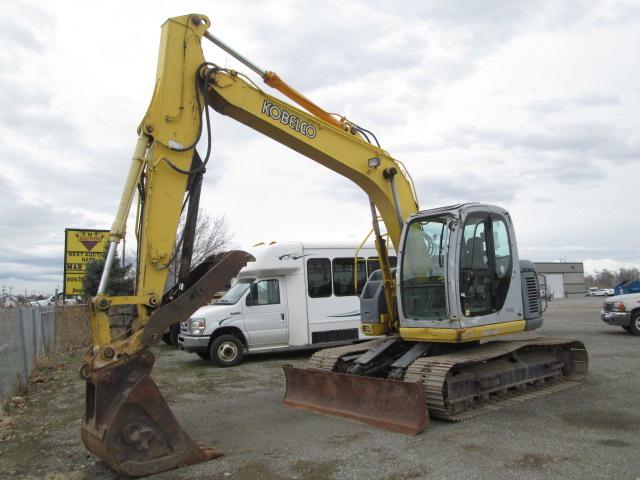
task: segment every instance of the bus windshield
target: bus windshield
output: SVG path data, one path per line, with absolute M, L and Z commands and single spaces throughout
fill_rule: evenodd
M 247 290 L 251 283 L 243 283 L 237 282 L 216 302 L 213 304 L 218 304 L 229 305 L 237 303 Z

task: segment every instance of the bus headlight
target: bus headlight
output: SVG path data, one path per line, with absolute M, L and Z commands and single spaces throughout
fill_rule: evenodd
M 190 333 L 197 335 L 202 335 L 206 327 L 206 320 L 203 318 L 191 318 L 190 321 Z

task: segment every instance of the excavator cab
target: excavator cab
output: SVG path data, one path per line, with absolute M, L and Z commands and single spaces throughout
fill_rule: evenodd
M 538 327 L 542 321 L 540 301 L 533 290 L 523 290 L 514 230 L 508 213 L 501 207 L 472 203 L 423 211 L 413 215 L 408 220 L 401 239 L 402 250 L 396 275 L 396 309 L 399 320 L 399 333 L 404 338 L 425 341 L 438 341 L 427 329 L 439 329 L 436 333 L 456 342 L 473 341 L 489 336 L 481 332 L 456 338 L 454 333 L 487 325 L 519 331 L 526 330 L 526 322 L 535 322 Z M 373 289 L 374 281 L 365 286 L 361 302 L 363 317 L 361 328 L 365 334 L 376 335 L 376 325 L 383 321 L 389 310 L 384 302 L 371 302 L 371 298 L 379 298 L 384 283 L 378 281 Z M 532 306 L 525 317 L 523 303 Z
M 499 207 L 475 203 L 464 204 L 421 212 L 410 217 L 402 237 L 403 247 L 398 277 L 398 309 L 401 337 L 423 341 L 439 341 L 427 329 L 432 329 L 458 343 L 479 340 L 507 330 L 514 332 L 526 330 L 526 322 L 535 318 L 525 318 L 523 303 L 531 301 L 540 304 L 537 294 L 528 299 L 528 292 L 522 290 L 520 269 L 514 229 L 508 212 Z M 482 329 L 488 325 L 492 326 L 490 331 Z M 460 332 L 457 339 L 454 332 Z

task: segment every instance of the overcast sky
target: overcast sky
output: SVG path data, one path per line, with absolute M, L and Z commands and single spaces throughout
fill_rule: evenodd
M 61 286 L 65 227 L 110 228 L 136 139 L 136 128 L 146 109 L 154 84 L 160 26 L 167 17 L 193 12 L 209 15 L 214 33 L 262 67 L 275 71 L 330 112 L 340 112 L 374 132 L 384 148 L 405 164 L 415 180 L 422 209 L 465 201 L 496 203 L 508 209 L 514 219 L 521 256 L 536 261 L 584 261 L 587 269 L 640 264 L 638 208 L 640 187 L 640 2 L 504 1 L 409 1 L 203 2 L 19 2 L 0 0 L 2 15 L 0 19 L 0 282 L 16 292 L 50 292 Z M 307 239 L 362 239 L 371 226 L 366 196 L 348 181 L 246 127 L 213 112 L 213 150 L 201 202 L 211 216 L 226 214 L 236 245 L 247 247 L 261 241 Z M 207 60 L 240 69 L 239 65 L 207 41 L 204 49 Z

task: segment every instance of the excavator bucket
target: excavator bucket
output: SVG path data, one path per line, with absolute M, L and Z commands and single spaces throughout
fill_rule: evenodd
M 392 431 L 416 436 L 426 427 L 429 421 L 425 392 L 422 385 L 416 382 L 408 382 L 337 373 L 311 369 L 295 368 L 286 364 L 283 368 L 286 379 L 286 388 L 284 404 L 290 406 L 319 413 L 352 419 Z
M 172 324 L 191 315 L 204 304 L 248 263 L 256 259 L 246 252 L 235 250 L 218 254 L 213 261 L 213 265 L 186 289 L 178 298 L 156 310 L 149 320 L 143 332 L 142 341 L 147 346 L 131 356 L 123 355 L 122 359 L 108 366 L 92 371 L 88 363 L 84 365 L 80 375 L 86 380 L 86 410 L 81 429 L 81 435 L 86 448 L 119 473 L 132 477 L 139 477 L 205 461 L 221 456 L 222 452 L 200 446 L 185 433 L 176 420 L 150 374 L 155 360 L 148 347 L 159 342 L 163 331 Z
M 81 435 L 86 448 L 119 473 L 131 477 L 145 476 L 183 466 L 199 463 L 222 455 L 220 451 L 201 447 L 182 430 L 155 383 L 149 375 L 155 359 L 147 348 L 122 363 L 103 368 L 86 379 L 86 410 L 81 429 Z

